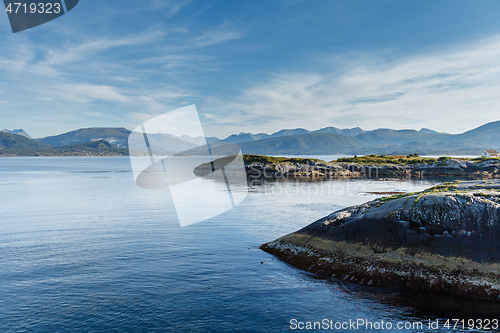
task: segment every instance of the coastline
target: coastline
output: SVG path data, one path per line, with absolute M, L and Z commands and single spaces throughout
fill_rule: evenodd
M 261 249 L 298 268 L 327 278 L 331 277 L 364 285 L 422 292 L 437 292 L 498 302 L 500 297 L 500 181 L 467 181 L 450 183 L 421 192 L 382 198 L 335 212 L 297 231 L 262 245 Z
M 462 177 L 474 179 L 493 179 L 500 178 L 500 158 L 489 158 L 463 159 L 446 157 L 436 158 L 422 158 L 418 157 L 391 159 L 385 155 L 383 159 L 378 157 L 364 159 L 355 157 L 329 162 L 311 158 L 291 158 L 254 155 L 243 155 L 247 176 L 252 179 L 266 178 L 271 179 L 294 178 L 305 178 L 319 180 L 324 179 L 347 178 L 415 178 L 438 177 Z M 212 173 L 212 165 L 206 163 L 195 168 L 194 173 L 199 176 L 204 176 Z M 215 161 L 222 161 L 218 164 L 223 164 L 223 158 Z M 386 161 L 392 163 L 384 163 Z

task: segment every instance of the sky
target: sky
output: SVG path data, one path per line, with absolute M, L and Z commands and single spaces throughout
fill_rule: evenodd
M 6 14 L 0 16 L 0 128 L 22 128 L 34 137 L 42 137 L 87 127 L 124 127 L 133 129 L 149 119 L 187 105 L 196 104 L 206 136 L 224 137 L 239 132 L 272 133 L 285 128 L 303 128 L 313 130 L 329 126 L 344 128 L 360 127 L 366 130 L 379 128 L 412 129 L 429 128 L 440 132 L 461 133 L 500 118 L 500 1 L 422 0 L 395 1 L 383 0 L 310 0 L 266 1 L 114 0 L 98 1 L 82 0 L 72 11 L 53 21 L 13 35 Z

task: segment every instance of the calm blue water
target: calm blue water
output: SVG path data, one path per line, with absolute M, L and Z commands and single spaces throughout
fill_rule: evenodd
M 135 185 L 128 158 L 66 158 L 0 158 L 0 332 L 292 332 L 289 320 L 318 321 L 326 319 L 342 322 L 357 319 L 413 322 L 439 318 L 439 311 L 422 312 L 417 297 L 355 286 L 334 280 L 323 280 L 293 268 L 258 249 L 261 244 L 298 229 L 335 210 L 376 198 L 365 194 L 370 191 L 414 191 L 431 186 L 434 182 L 371 181 L 367 180 L 331 181 L 319 183 L 271 183 L 252 187 L 249 195 L 240 206 L 213 219 L 180 229 L 168 191 L 141 189 Z

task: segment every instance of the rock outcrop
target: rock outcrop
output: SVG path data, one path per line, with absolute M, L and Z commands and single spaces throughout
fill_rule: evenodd
M 500 181 L 468 181 L 445 184 L 419 193 L 398 195 L 379 199 L 335 212 L 298 231 L 263 245 L 261 249 L 274 255 L 298 268 L 328 277 L 333 277 L 362 284 L 416 291 L 435 291 L 496 301 L 500 301 Z
M 494 159 L 486 160 L 478 163 L 471 161 L 455 159 L 450 159 L 433 163 L 405 164 L 396 165 L 394 164 L 374 164 L 340 163 L 309 160 L 305 163 L 283 162 L 274 163 L 260 162 L 246 163 L 246 172 L 249 177 L 257 179 L 262 178 L 274 179 L 287 178 L 376 178 L 382 177 L 399 178 L 407 178 L 412 177 L 416 178 L 435 177 L 463 177 L 475 179 L 493 179 L 500 178 L 500 159 Z M 213 171 L 211 165 L 204 164 L 197 167 L 194 171 L 195 174 L 203 176 Z

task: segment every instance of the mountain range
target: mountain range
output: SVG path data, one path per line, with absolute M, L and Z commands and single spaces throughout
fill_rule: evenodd
M 426 128 L 419 130 L 404 130 L 380 129 L 365 131 L 358 127 L 347 129 L 341 129 L 334 127 L 328 127 L 313 131 L 302 129 L 282 130 L 271 135 L 263 134 L 242 133 L 229 136 L 220 142 L 238 143 L 244 153 L 268 155 L 309 155 L 314 154 L 321 155 L 344 154 L 407 154 L 418 153 L 422 155 L 454 154 L 469 155 L 477 155 L 488 149 L 500 149 L 500 121 L 495 121 L 484 125 L 461 134 L 440 133 Z
M 488 149 L 500 149 L 500 121 L 495 121 L 484 125 L 461 134 L 453 134 L 441 133 L 425 128 L 418 131 L 409 129 L 405 130 L 381 129 L 365 131 L 358 127 L 347 129 L 341 129 L 334 127 L 326 127 L 312 132 L 302 128 L 281 130 L 272 134 L 260 133 L 256 134 L 246 133 L 233 134 L 224 139 L 212 137 L 206 139 L 209 143 L 214 144 L 234 143 L 239 145 L 243 153 L 250 154 L 279 155 L 295 155 L 370 154 L 405 154 L 418 153 L 422 155 L 449 154 L 477 155 Z M 117 149 L 123 149 L 128 148 L 128 137 L 131 131 L 125 128 L 85 128 L 58 135 L 37 139 L 33 139 L 22 129 L 12 131 L 4 130 L 0 132 L 0 154 L 4 154 L 7 150 L 11 152 L 17 150 L 38 150 L 51 149 L 94 142 L 107 142 Z M 204 144 L 205 139 L 201 137 L 192 138 L 186 135 L 180 137 L 169 134 L 157 133 L 150 133 L 148 138 L 152 146 L 161 147 L 165 151 L 180 152 L 192 149 Z M 82 146 L 77 149 L 88 149 L 88 146 Z M 109 151 L 108 147 L 101 146 Z
M 127 143 L 128 137 L 131 131 L 125 128 L 86 128 L 72 131 L 62 134 L 36 139 L 36 141 L 54 146 L 73 145 L 92 141 L 105 140 L 119 148 L 123 148 L 127 147 Z
M 213 141 L 217 141 L 240 144 L 238 143 L 248 142 L 287 136 L 291 136 L 308 134 L 317 133 L 324 133 L 337 134 L 345 136 L 355 136 L 364 133 L 362 129 L 358 127 L 350 129 L 341 129 L 334 127 L 327 127 L 314 131 L 309 131 L 305 129 L 301 128 L 293 129 L 284 129 L 269 135 L 264 133 L 255 134 L 242 132 L 239 134 L 234 134 L 222 140 L 211 140 Z
M 68 145 L 53 146 L 46 143 L 42 143 L 19 134 L 14 134 L 4 131 L 0 131 L 0 155 L 7 156 L 124 156 L 128 155 L 128 149 L 124 148 L 119 148 L 104 140 L 100 140 Z

